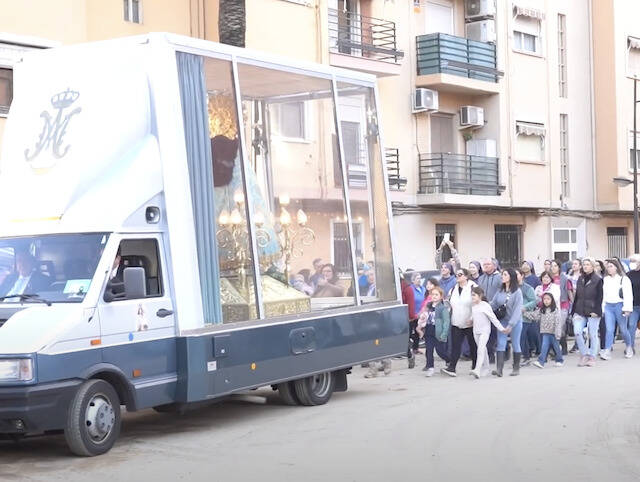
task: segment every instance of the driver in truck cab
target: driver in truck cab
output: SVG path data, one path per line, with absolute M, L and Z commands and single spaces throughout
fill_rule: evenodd
M 12 301 L 12 298 L 6 298 L 7 296 L 27 294 L 36 294 L 41 291 L 46 289 L 51 283 L 49 277 L 38 271 L 37 268 L 38 264 L 35 258 L 27 251 L 16 252 L 16 270 L 8 275 L 0 286 L 0 296 L 5 297 L 5 301 Z

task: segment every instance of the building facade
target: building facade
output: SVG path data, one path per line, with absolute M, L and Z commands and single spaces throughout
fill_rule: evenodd
M 633 248 L 632 189 L 614 185 L 613 177 L 629 177 L 633 148 L 633 75 L 640 74 L 640 29 L 633 21 L 640 9 L 633 0 L 246 0 L 246 46 L 296 58 L 373 73 L 378 77 L 382 120 L 380 132 L 386 150 L 389 184 L 391 188 L 398 263 L 402 268 L 433 269 L 435 250 L 448 233 L 465 263 L 486 256 L 496 257 L 504 266 L 516 266 L 524 259 L 533 260 L 539 269 L 546 258 L 569 259 L 580 255 L 627 257 Z M 11 68 L 25 50 L 158 31 L 168 31 L 217 41 L 218 0 L 68 0 L 52 3 L 45 0 L 0 3 L 0 117 L 7 114 L 13 87 Z M 277 136 L 272 151 L 294 159 L 306 159 L 309 166 L 330 148 L 315 144 L 313 130 L 322 126 L 322 110 L 288 104 L 272 114 Z M 367 186 L 365 171 L 371 151 L 367 143 L 365 100 L 347 95 L 338 98 L 347 180 L 353 191 Z M 309 220 L 317 234 L 328 238 L 319 256 L 339 266 L 347 232 L 338 210 Z M 371 213 L 363 213 L 361 222 L 353 228 L 354 242 L 361 246 L 361 257 L 367 260 Z M 319 192 L 330 193 L 341 183 L 328 163 Z M 292 169 L 288 171 L 304 186 L 311 169 Z

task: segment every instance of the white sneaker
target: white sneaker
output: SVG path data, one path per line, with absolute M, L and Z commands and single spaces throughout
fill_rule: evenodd
M 634 355 L 633 350 L 631 347 L 627 347 L 625 351 L 625 358 L 632 358 Z
M 428 368 L 426 372 L 426 377 L 431 377 L 433 376 L 435 371 L 434 368 Z
M 532 365 L 538 368 L 543 369 L 544 367 L 538 360 L 534 360 L 536 361 L 532 362 Z
M 606 349 L 604 350 L 602 350 L 599 355 L 602 360 L 610 360 L 611 358 L 610 350 Z
M 562 367 L 564 366 L 564 362 L 555 362 L 555 366 L 558 367 Z

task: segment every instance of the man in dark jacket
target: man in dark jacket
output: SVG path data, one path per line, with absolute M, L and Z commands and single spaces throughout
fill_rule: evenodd
M 631 340 L 631 346 L 635 355 L 635 339 L 637 326 L 640 319 L 640 254 L 633 254 L 630 258 L 630 270 L 627 274 L 632 284 L 633 298 L 633 310 L 628 318 L 628 330 Z
M 0 296 L 5 296 L 28 294 L 37 294 L 50 286 L 51 282 L 50 278 L 42 273 L 37 268 L 37 263 L 34 257 L 30 253 L 25 251 L 16 253 L 16 271 L 7 276 L 0 287 Z M 11 297 L 8 301 L 12 301 Z
M 599 346 L 599 338 L 598 329 L 602 315 L 603 281 L 595 272 L 595 258 L 585 257 L 582 262 L 583 273 L 577 281 L 576 291 L 571 313 L 573 318 L 574 332 L 576 336 L 576 340 L 581 356 L 578 366 L 595 366 L 595 361 Z M 585 327 L 587 327 L 591 346 L 586 347 L 582 334 Z

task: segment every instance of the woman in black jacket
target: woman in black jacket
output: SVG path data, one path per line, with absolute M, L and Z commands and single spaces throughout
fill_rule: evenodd
M 581 356 L 578 366 L 595 366 L 595 361 L 599 346 L 599 326 L 602 315 L 603 283 L 602 279 L 595 271 L 596 262 L 594 258 L 585 257 L 582 262 L 583 273 L 578 280 L 572 310 L 573 323 L 576 340 Z M 590 345 L 588 349 L 581 335 L 585 327 L 587 327 L 590 341 Z

